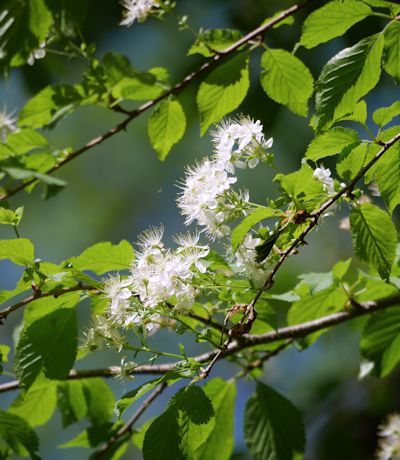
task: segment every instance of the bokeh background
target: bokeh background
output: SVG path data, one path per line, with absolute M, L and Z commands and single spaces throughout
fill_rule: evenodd
M 123 132 L 86 153 L 63 168 L 57 175 L 68 181 L 68 186 L 55 198 L 44 201 L 39 187 L 30 194 L 19 194 L 10 200 L 11 207 L 25 205 L 25 214 L 20 228 L 21 234 L 35 243 L 37 257 L 57 263 L 100 241 L 136 240 L 138 234 L 150 225 L 165 225 L 167 239 L 183 228 L 183 221 L 176 208 L 177 181 L 183 175 L 185 166 L 211 152 L 210 136 L 200 137 L 195 98 L 198 83 L 192 83 L 179 97 L 187 114 L 188 126 L 184 138 L 172 151 L 164 163 L 159 161 L 147 138 L 146 125 L 149 113 L 142 115 Z M 374 457 L 377 426 L 383 417 L 400 408 L 399 373 L 380 381 L 373 379 L 360 382 L 357 378 L 359 369 L 358 336 L 363 320 L 350 325 L 337 327 L 306 351 L 292 349 L 269 361 L 262 379 L 293 401 L 304 415 L 308 439 L 305 459 L 365 460 Z M 87 43 L 96 43 L 98 57 L 109 51 L 117 51 L 127 55 L 135 67 L 144 70 L 154 66 L 163 66 L 169 69 L 172 82 L 178 81 L 201 62 L 201 57 L 184 57 L 194 38 L 190 31 L 177 31 L 177 17 L 187 14 L 192 29 L 231 27 L 248 33 L 265 18 L 294 3 L 280 0 L 179 0 L 174 13 L 162 21 L 153 18 L 129 28 L 119 26 L 121 6 L 114 0 L 106 2 L 90 2 L 83 29 Z M 260 51 L 254 51 L 251 62 L 251 89 L 239 111 L 263 122 L 266 136 L 274 136 L 274 152 L 279 169 L 285 173 L 300 167 L 300 160 L 312 135 L 308 122 L 274 103 L 264 94 L 258 82 Z M 299 273 L 328 271 L 335 261 L 352 255 L 350 235 L 338 229 L 340 214 L 325 220 L 298 255 L 292 258 L 279 276 L 276 291 L 283 292 L 295 284 Z M 49 55 L 31 67 L 14 69 L 8 77 L 0 80 L 0 103 L 19 110 L 33 94 L 48 84 L 58 82 L 78 82 L 84 69 L 81 63 Z M 100 108 L 84 106 L 46 133 L 53 145 L 59 147 L 78 147 L 116 124 L 122 116 Z M 316 79 L 325 62 L 343 47 L 352 45 L 364 36 L 381 30 L 383 24 L 381 18 L 371 18 L 353 27 L 346 36 L 312 50 L 299 49 L 297 55 L 307 63 Z M 45 459 L 86 458 L 83 450 L 57 450 L 56 446 L 70 439 L 86 427 L 86 421 L 61 430 L 61 417 L 56 413 L 51 424 L 36 429 L 41 441 L 41 453 Z M 239 185 L 249 188 L 253 202 L 265 203 L 266 197 L 274 196 L 276 187 L 272 181 L 273 173 L 267 166 L 260 166 L 255 170 L 242 172 Z M 235 460 L 249 458 L 243 441 L 242 421 L 245 402 L 255 386 L 251 381 L 239 381 L 235 427 Z M 291 50 L 299 37 L 305 11 L 297 14 L 295 26 L 283 26 L 266 34 L 265 41 L 270 46 Z M 393 103 L 396 89 L 392 80 L 383 74 L 379 87 L 367 98 L 370 114 L 376 108 Z M 22 272 L 7 262 L 0 262 L 0 289 L 12 289 Z M 100 367 L 118 364 L 121 357 L 109 352 L 95 354 L 80 367 Z M 10 317 L 0 331 L 1 343 L 12 343 L 13 330 L 21 320 L 21 311 Z M 177 344 L 173 335 L 165 333 L 156 339 L 158 348 L 174 350 Z M 162 411 L 175 387 L 159 399 L 141 421 Z M 230 363 L 218 363 L 212 374 L 230 378 L 236 371 Z M 139 384 L 142 378 L 131 382 L 110 382 L 117 396 Z M 8 393 L 0 397 L 0 408 L 7 408 L 15 395 Z M 79 308 L 82 329 L 89 322 L 84 303 Z M 0 228 L 0 238 L 14 238 L 10 229 Z M 141 458 L 133 445 L 124 458 Z M 198 346 L 188 344 L 190 352 L 197 353 Z M 284 309 L 286 305 L 277 303 L 275 308 Z

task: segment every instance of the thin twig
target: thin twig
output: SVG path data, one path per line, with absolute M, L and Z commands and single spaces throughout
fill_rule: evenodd
M 106 454 L 114 445 L 114 444 L 126 434 L 128 433 L 132 433 L 132 429 L 134 424 L 152 403 L 164 390 L 168 386 L 166 382 L 162 382 L 147 399 L 145 399 L 141 405 L 128 421 L 102 446 L 93 456 L 94 459 L 102 459 Z
M 310 223 L 308 225 L 305 229 L 281 255 L 278 261 L 269 274 L 262 288 L 258 292 L 251 303 L 253 308 L 264 291 L 272 287 L 274 280 L 276 274 L 285 261 L 293 252 L 297 247 L 304 243 L 304 239 L 317 224 L 320 217 L 324 214 L 326 210 L 336 202 L 345 194 L 350 191 L 352 191 L 357 183 L 365 174 L 384 154 L 387 150 L 400 140 L 400 133 L 399 133 L 387 142 L 383 143 L 382 147 L 377 153 L 358 173 L 349 184 L 324 203 L 317 211 L 312 214 Z
M 259 345 L 277 342 L 283 340 L 291 339 L 295 340 L 306 336 L 314 332 L 322 330 L 348 321 L 361 316 L 365 316 L 387 308 L 400 305 L 400 292 L 393 295 L 374 301 L 360 302 L 359 307 L 330 315 L 314 320 L 292 326 L 284 327 L 267 333 L 255 335 L 247 334 L 241 336 L 239 340 L 235 339 L 230 344 L 225 350 L 216 349 L 191 358 L 199 363 L 206 363 L 212 361 L 217 354 L 218 357 L 216 361 L 248 348 Z M 180 362 L 168 363 L 157 365 L 139 365 L 130 372 L 132 375 L 141 374 L 164 374 L 174 369 L 185 362 Z M 99 377 L 111 377 L 117 374 L 121 370 L 117 367 L 110 367 L 110 368 L 82 371 L 71 371 L 68 379 L 77 379 Z M 0 385 L 0 393 L 17 389 L 20 383 L 17 380 Z
M 32 295 L 15 304 L 0 311 L 0 325 L 4 324 L 2 320 L 6 319 L 9 314 L 23 307 L 36 300 L 47 297 L 51 296 L 58 297 L 65 294 L 76 291 L 98 291 L 98 288 L 94 287 L 95 286 L 83 285 L 81 282 L 76 285 L 71 287 L 59 289 L 54 289 L 50 291 L 46 292 L 39 292 L 35 291 Z
M 76 150 L 44 173 L 51 174 L 88 150 L 100 144 L 115 134 L 125 130 L 129 123 L 160 102 L 172 95 L 177 95 L 187 86 L 203 74 L 209 71 L 218 65 L 218 63 L 236 51 L 242 46 L 249 42 L 277 24 L 306 6 L 312 0 L 306 0 L 287 9 L 270 21 L 258 27 L 224 50 L 221 50 L 208 61 L 203 64 L 196 70 L 190 73 L 174 86 L 158 97 L 145 103 L 137 109 L 129 113 L 126 119 L 105 133 L 93 139 L 82 147 Z M 38 181 L 35 177 L 21 184 L 13 189 L 7 191 L 0 196 L 0 201 L 7 199 L 21 191 L 30 185 Z

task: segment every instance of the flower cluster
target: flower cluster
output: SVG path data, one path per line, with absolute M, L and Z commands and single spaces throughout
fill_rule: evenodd
M 379 427 L 378 435 L 382 438 L 379 441 L 379 445 L 377 453 L 377 460 L 400 460 L 400 415 L 396 414 L 392 414 L 387 418 L 386 422 Z
M 255 121 L 248 117 L 242 117 L 237 120 L 227 120 L 222 122 L 212 134 L 215 150 L 214 157 L 218 169 L 225 170 L 234 175 L 235 167 L 240 168 L 247 167 L 252 168 L 256 167 L 260 159 L 263 160 L 267 159 L 267 149 L 271 148 L 273 144 L 273 137 L 266 140 L 263 131 L 263 126 L 259 120 Z
M 147 17 L 151 12 L 153 8 L 159 8 L 159 3 L 154 0 L 123 0 L 122 5 L 125 9 L 123 13 L 123 19 L 119 25 L 130 26 L 136 21 L 141 22 L 145 21 Z
M 111 277 L 106 281 L 104 291 L 110 300 L 109 313 L 110 318 L 117 326 L 126 327 L 133 325 L 145 325 L 148 332 L 152 331 L 161 317 L 157 307 L 171 301 L 176 309 L 180 310 L 190 307 L 194 301 L 196 290 L 193 284 L 193 280 L 197 275 L 206 271 L 206 265 L 204 259 L 209 252 L 208 246 L 199 244 L 199 235 L 178 235 L 175 240 L 179 246 L 174 250 L 165 248 L 162 241 L 163 228 L 151 228 L 139 236 L 139 248 L 128 278 L 122 279 L 118 276 Z
M 238 180 L 234 175 L 236 167 L 243 168 L 247 166 L 253 168 L 258 164 L 259 160 L 267 158 L 267 149 L 271 147 L 273 142 L 272 138 L 265 140 L 260 121 L 255 122 L 246 116 L 236 120 L 227 120 L 222 122 L 213 133 L 214 154 L 211 158 L 207 158 L 194 167 L 187 169 L 186 176 L 181 186 L 182 192 L 176 203 L 185 217 L 186 226 L 195 221 L 206 233 L 212 239 L 219 238 L 229 234 L 230 230 L 227 223 L 243 215 L 250 209 L 248 192 L 234 192 L 230 187 Z
M 334 195 L 335 193 L 334 185 L 334 181 L 331 177 L 331 172 L 329 168 L 319 167 L 317 167 L 312 175 L 323 184 L 323 187 L 324 191 L 330 195 Z
M 265 280 L 265 263 L 257 263 L 256 260 L 257 253 L 255 248 L 262 243 L 262 239 L 252 236 L 249 232 L 246 236 L 243 242 L 236 252 L 234 268 L 237 273 L 245 275 L 251 278 L 251 279 L 256 286 L 261 286 Z

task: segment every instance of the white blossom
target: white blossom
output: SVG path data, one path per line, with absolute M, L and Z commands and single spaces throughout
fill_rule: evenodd
M 136 21 L 141 22 L 145 21 L 147 17 L 150 13 L 153 8 L 159 7 L 159 2 L 152 0 L 123 0 L 121 3 L 125 9 L 123 12 L 123 19 L 119 24 L 125 26 L 130 26 Z
M 0 112 L 0 131 L 1 137 L 3 142 L 5 142 L 8 134 L 17 130 L 16 123 L 17 119 L 18 118 L 14 117 L 15 111 L 9 112 L 7 114 L 7 110 L 6 106 L 3 106 L 3 110 L 1 111 Z
M 267 149 L 271 148 L 273 144 L 273 138 L 266 140 L 263 133 L 263 126 L 259 120 L 255 121 L 248 117 L 242 117 L 236 120 L 223 120 L 212 134 L 215 152 L 214 155 L 218 168 L 225 170 L 233 174 L 235 170 L 235 167 L 240 168 L 248 167 L 252 168 L 256 167 L 260 159 L 265 159 Z
M 228 234 L 230 230 L 226 223 L 229 219 L 234 211 L 231 201 L 234 197 L 230 190 L 230 186 L 237 181 L 236 177 L 229 176 L 227 172 L 218 168 L 215 162 L 207 158 L 194 167 L 187 169 L 186 176 L 181 187 L 182 191 L 177 201 L 182 214 L 186 217 L 185 224 L 188 225 L 195 221 L 200 226 L 204 228 L 208 235 L 212 238 L 220 237 Z
M 265 280 L 265 263 L 257 263 L 256 260 L 257 253 L 255 248 L 262 243 L 262 239 L 253 237 L 249 232 L 246 236 L 243 242 L 238 249 L 235 255 L 234 269 L 239 273 L 250 277 L 255 285 L 258 286 L 262 285 Z
M 33 51 L 29 56 L 27 60 L 28 65 L 34 65 L 35 60 L 43 59 L 46 55 L 46 52 L 44 48 L 46 47 L 46 42 L 42 42 L 39 46 L 39 48 Z
M 199 235 L 179 235 L 174 239 L 181 245 L 175 250 L 165 249 L 161 241 L 162 229 L 153 229 L 149 232 L 146 232 L 140 236 L 140 250 L 137 254 L 131 270 L 132 276 L 132 291 L 139 299 L 145 308 L 154 308 L 173 298 L 176 308 L 188 308 L 193 302 L 196 294 L 196 290 L 192 282 L 197 272 L 204 273 L 205 266 L 202 260 L 209 252 L 208 246 L 199 245 Z
M 400 414 L 391 414 L 387 419 L 385 423 L 379 426 L 378 434 L 381 438 L 379 441 L 377 453 L 377 460 L 400 460 Z
M 333 178 L 329 177 L 331 176 L 331 172 L 329 168 L 319 167 L 317 167 L 312 175 L 323 184 L 324 191 L 325 191 L 329 194 L 334 194 L 335 192 L 334 186 L 334 182 Z

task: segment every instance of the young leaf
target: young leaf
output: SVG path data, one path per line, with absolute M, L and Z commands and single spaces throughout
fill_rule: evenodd
M 65 85 L 53 85 L 45 88 L 28 101 L 19 114 L 19 126 L 23 127 L 38 128 L 54 123 L 64 116 L 72 111 L 74 107 L 78 106 L 82 100 L 82 96 L 73 86 L 64 84 Z
M 334 38 L 342 35 L 355 24 L 366 18 L 371 13 L 371 9 L 366 5 L 360 1 L 350 0 L 339 1 L 335 0 L 328 3 L 322 7 L 316 10 L 307 17 L 303 24 L 300 45 L 309 49 L 326 42 Z
M 57 382 L 42 379 L 40 382 L 32 386 L 25 394 L 23 393 L 19 394 L 10 407 L 9 412 L 23 418 L 29 425 L 34 427 L 45 424 L 52 416 L 56 408 L 56 394 Z
M 330 123 L 353 111 L 354 105 L 364 96 L 375 87 L 379 80 L 381 72 L 381 59 L 383 47 L 383 38 L 381 34 L 377 34 L 363 39 L 351 48 L 347 48 L 341 51 L 330 60 L 324 67 L 316 84 L 316 119 L 317 129 L 320 130 Z
M 250 398 L 246 405 L 244 420 L 244 434 L 245 440 L 250 451 L 255 460 L 292 460 L 295 453 L 303 453 L 305 444 L 305 437 L 304 428 L 301 416 L 296 408 L 293 404 L 271 388 L 257 381 L 256 392 Z
M 0 410 L 0 438 L 4 440 L 7 445 L 19 456 L 24 456 L 28 453 L 32 459 L 39 460 L 40 458 L 37 453 L 39 445 L 39 441 L 36 434 L 24 419 L 16 415 Z
M 34 259 L 34 248 L 30 240 L 22 238 L 17 239 L 9 240 L 0 240 L 0 260 L 8 259 L 18 265 L 27 266 L 33 263 Z
M 374 122 L 377 126 L 382 127 L 391 122 L 394 117 L 400 115 L 400 101 L 397 101 L 387 107 L 383 107 L 379 109 L 375 110 L 372 117 Z
M 250 215 L 246 216 L 240 224 L 232 231 L 231 240 L 232 247 L 234 252 L 239 248 L 245 238 L 247 234 L 254 225 L 265 219 L 275 216 L 275 212 L 272 209 L 264 207 L 259 207 L 253 211 Z
M 77 329 L 75 308 L 61 308 L 41 318 L 34 322 L 21 332 L 15 356 L 16 372 L 20 380 L 22 385 L 25 389 L 29 388 L 43 369 L 46 377 L 50 379 L 65 379 L 73 365 L 77 351 Z
M 184 112 L 180 103 L 176 100 L 167 100 L 160 103 L 149 119 L 148 126 L 148 134 L 153 147 L 156 151 L 160 160 L 164 160 L 167 156 L 173 145 L 177 143 L 182 137 L 186 128 L 186 120 Z
M 113 270 L 125 270 L 129 269 L 134 258 L 134 253 L 131 244 L 125 240 L 122 240 L 121 242 L 115 245 L 109 242 L 105 242 L 97 243 L 83 251 L 81 255 L 70 259 L 68 262 L 72 264 L 73 268 L 82 271 L 86 270 L 91 271 L 98 275 L 100 275 Z
M 395 21 L 386 29 L 385 34 L 385 41 L 384 58 L 383 63 L 385 71 L 394 78 L 398 84 L 400 81 L 400 25 L 398 21 Z
M 188 55 L 200 54 L 205 57 L 211 57 L 216 53 L 213 51 L 221 51 L 239 40 L 242 36 L 240 31 L 232 29 L 209 29 L 205 30 L 201 30 L 198 35 L 195 41 L 188 51 Z
M 350 221 L 353 245 L 356 256 L 360 259 L 372 265 L 378 272 L 383 279 L 388 280 L 394 260 L 397 241 L 397 233 L 394 225 L 390 217 L 385 211 L 370 203 L 365 203 L 353 209 L 350 214 Z
M 335 127 L 319 135 L 312 140 L 307 149 L 306 153 L 306 157 L 315 162 L 316 162 L 322 158 L 339 154 L 345 151 L 349 151 L 361 142 L 360 141 L 358 134 L 355 130 L 342 127 Z
M 262 56 L 261 63 L 262 71 L 260 75 L 261 84 L 264 90 L 270 98 L 279 103 L 287 106 L 293 112 L 299 115 L 307 116 L 308 110 L 308 101 L 312 94 L 314 81 L 311 73 L 307 67 L 296 57 L 292 54 L 284 50 L 278 49 L 267 49 Z
M 369 360 L 374 362 L 374 372 L 378 375 L 382 377 L 386 376 L 393 371 L 400 361 L 400 307 L 395 307 L 383 311 L 379 311 L 370 317 L 364 329 L 361 340 L 361 352 L 362 356 Z
M 116 404 L 116 410 L 120 418 L 127 408 L 133 404 L 139 399 L 154 388 L 160 383 L 160 379 L 156 379 L 149 382 L 147 382 L 140 386 L 128 392 L 122 396 L 120 400 Z
M 221 65 L 208 76 L 200 85 L 197 95 L 197 103 L 200 114 L 201 124 L 201 134 L 203 135 L 211 124 L 217 122 L 224 116 L 239 107 L 246 95 L 249 88 L 249 61 L 247 53 L 242 53 L 230 59 L 227 63 Z
M 7 144 L 13 151 L 16 155 L 21 155 L 30 151 L 31 150 L 39 148 L 44 148 L 48 146 L 48 142 L 47 138 L 33 129 L 27 128 L 10 134 L 7 138 Z

